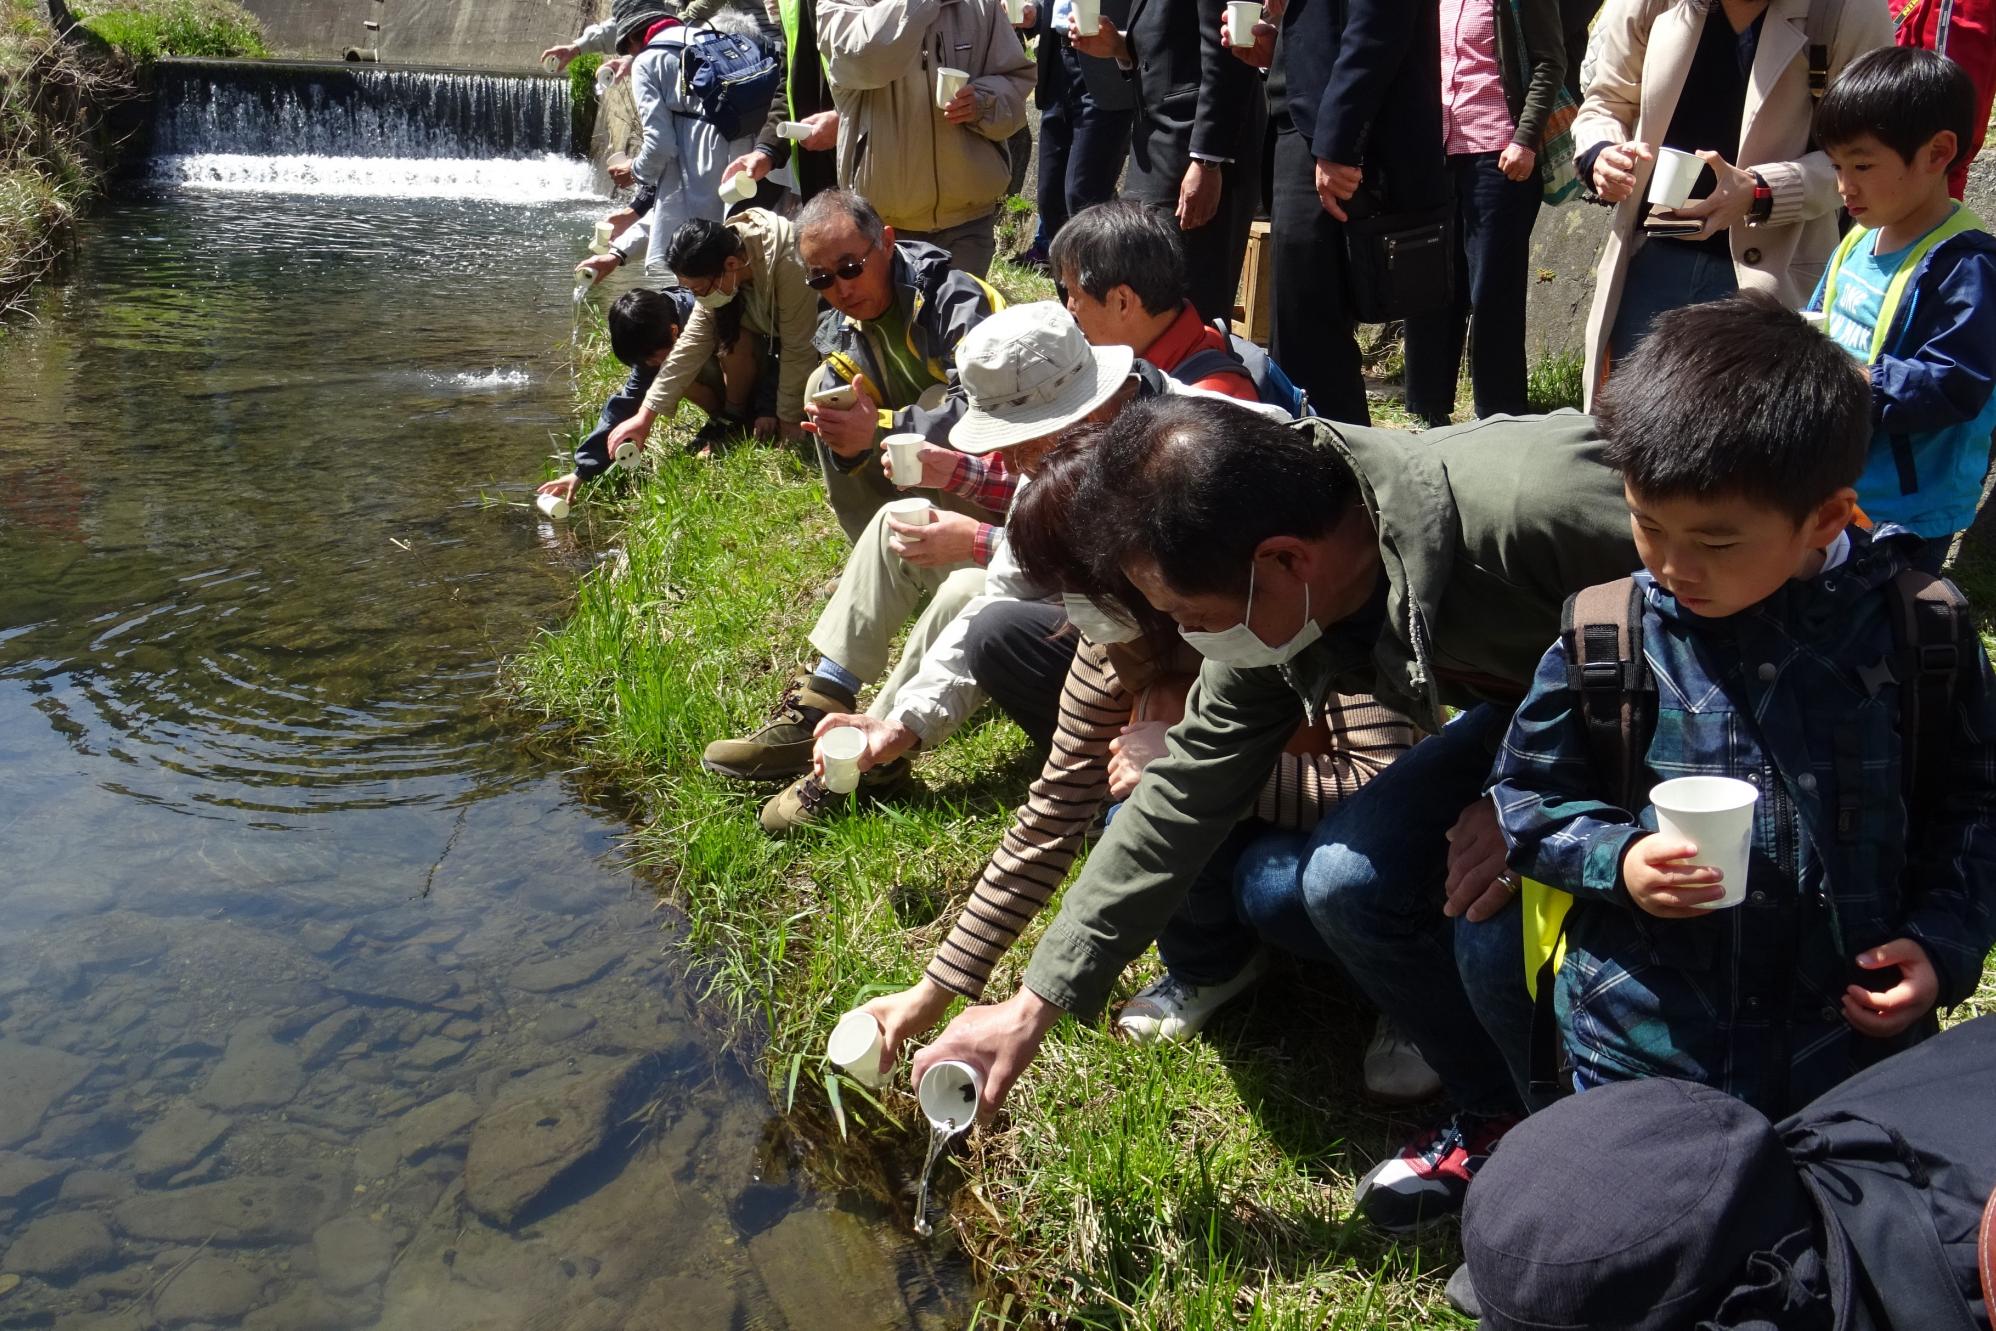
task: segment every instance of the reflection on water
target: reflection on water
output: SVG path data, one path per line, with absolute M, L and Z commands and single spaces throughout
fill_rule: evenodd
M 757 1086 L 712 1047 L 663 946 L 649 898 L 615 862 L 620 825 L 563 784 L 492 702 L 495 662 L 558 613 L 591 554 L 545 537 L 521 504 L 567 413 L 568 277 L 591 215 L 585 206 L 394 200 L 347 207 L 278 196 L 189 193 L 112 208 L 85 228 L 78 271 L 0 346 L 0 1190 L 0 1325 L 345 1328 L 903 1327 L 961 1322 L 961 1310 L 919 1253 L 794 1178 Z

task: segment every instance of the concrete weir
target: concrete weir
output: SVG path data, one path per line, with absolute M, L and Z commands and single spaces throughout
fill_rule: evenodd
M 345 0 L 246 0 L 245 6 L 262 21 L 273 49 L 283 56 L 339 59 L 349 49 L 372 52 L 382 62 L 515 71 L 534 69 L 541 49 L 569 39 L 597 17 L 598 0 Z

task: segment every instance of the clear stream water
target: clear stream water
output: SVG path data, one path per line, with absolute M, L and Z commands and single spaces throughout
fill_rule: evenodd
M 522 506 L 569 413 L 570 267 L 597 209 L 542 172 L 505 202 L 468 200 L 451 182 L 444 198 L 339 198 L 247 191 L 216 178 L 108 206 L 83 226 L 75 267 L 0 344 L 0 1327 L 537 1328 L 884 1328 L 964 1324 L 961 1284 L 887 1217 L 798 1178 L 759 1082 L 718 1050 L 646 886 L 619 864 L 620 815 L 595 801 L 494 694 L 498 663 L 558 617 L 595 552 Z

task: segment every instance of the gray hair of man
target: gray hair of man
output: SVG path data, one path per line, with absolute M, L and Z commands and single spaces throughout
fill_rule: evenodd
M 800 236 L 844 218 L 870 247 L 878 247 L 885 237 L 885 222 L 871 203 L 858 193 L 845 189 L 828 189 L 817 194 L 803 206 L 796 218 L 796 230 Z

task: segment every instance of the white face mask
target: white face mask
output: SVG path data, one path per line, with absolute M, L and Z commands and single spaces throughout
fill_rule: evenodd
M 1248 625 L 1253 603 L 1254 567 L 1251 560 L 1249 597 L 1242 622 L 1225 630 L 1216 632 L 1198 632 L 1181 629 L 1181 637 L 1203 657 L 1214 662 L 1238 668 L 1254 668 L 1280 665 L 1291 660 L 1320 637 L 1322 630 L 1310 615 L 1309 589 L 1306 582 L 1303 621 L 1294 635 L 1283 644 L 1271 646 L 1260 639 Z
M 1141 636 L 1141 630 L 1135 625 L 1110 613 L 1087 597 L 1071 593 L 1064 593 L 1062 599 L 1067 618 L 1086 638 L 1098 644 L 1112 644 L 1132 641 Z
M 719 287 L 717 278 L 716 285 L 705 294 L 695 295 L 696 303 L 709 310 L 718 310 L 732 302 L 738 293 L 739 282 L 735 288 L 723 290 Z

